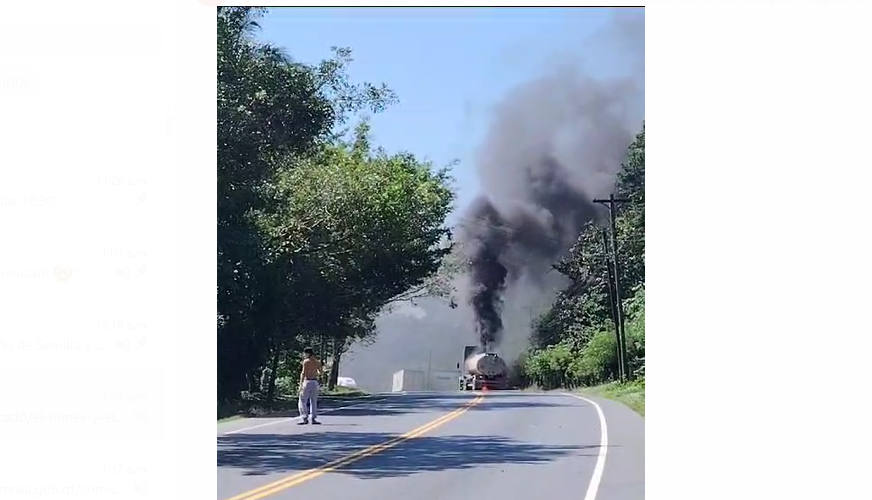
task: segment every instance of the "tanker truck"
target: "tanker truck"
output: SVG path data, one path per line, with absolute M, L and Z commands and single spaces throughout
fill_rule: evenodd
M 464 351 L 463 361 L 457 364 L 457 368 L 460 369 L 459 385 L 460 391 L 475 391 L 480 390 L 486 385 L 489 390 L 504 390 L 508 388 L 508 367 L 504 360 L 495 353 L 480 349 L 476 346 L 465 346 Z

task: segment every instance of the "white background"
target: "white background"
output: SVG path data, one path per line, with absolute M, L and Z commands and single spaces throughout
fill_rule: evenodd
M 648 374 L 646 492 L 652 499 L 868 498 L 869 413 L 860 410 L 869 400 L 869 299 L 868 188 L 870 124 L 869 2 L 657 2 L 646 10 L 646 136 L 648 165 L 647 224 Z M 158 2 L 9 2 L 0 13 L 0 474 L 1 498 L 215 498 L 216 113 L 214 0 Z

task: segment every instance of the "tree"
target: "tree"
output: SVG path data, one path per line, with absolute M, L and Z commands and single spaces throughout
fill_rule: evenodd
M 270 200 L 269 207 L 256 212 L 257 226 L 267 246 L 271 267 L 284 283 L 271 295 L 283 298 L 282 313 L 296 318 L 296 327 L 327 331 L 337 340 L 338 351 L 334 353 L 334 370 L 338 370 L 338 358 L 351 341 L 372 334 L 371 324 L 376 314 L 387 304 L 414 290 L 427 286 L 431 277 L 437 273 L 451 248 L 447 241 L 450 231 L 443 225 L 454 200 L 448 169 L 437 169 L 407 153 L 389 155 L 382 151 L 370 151 L 368 129 L 365 123 L 359 127 L 353 140 L 325 146 L 317 154 L 307 157 L 289 157 L 282 163 L 275 182 L 265 186 L 263 197 Z
M 643 124 L 642 131 L 637 135 L 634 141 L 630 146 L 627 159 L 619 173 L 616 188 L 618 195 L 630 199 L 630 203 L 622 206 L 616 223 L 622 259 L 621 267 L 624 290 L 630 290 L 640 283 L 644 283 L 645 275 L 645 133 Z
M 584 229 L 566 259 L 556 264 L 555 268 L 570 279 L 571 285 L 558 295 L 551 308 L 538 319 L 534 326 L 532 351 L 527 359 L 528 377 L 540 385 L 553 386 L 558 379 L 562 384 L 599 383 L 611 379 L 616 372 L 616 344 L 613 327 L 608 326 L 614 319 L 608 296 L 608 284 L 601 230 L 592 221 Z M 615 190 L 618 197 L 629 198 L 630 202 L 620 207 L 616 221 L 619 250 L 621 290 L 626 293 L 621 298 L 627 305 L 627 335 L 631 369 L 644 374 L 644 166 L 644 122 L 641 131 L 629 147 L 627 157 L 617 176 Z M 567 363 L 567 353 L 572 353 L 572 361 Z
M 334 47 L 334 58 L 313 66 L 294 62 L 277 48 L 254 39 L 252 35 L 266 9 L 246 7 L 219 7 L 217 12 L 218 156 L 218 326 L 218 397 L 231 399 L 247 386 L 251 390 L 265 361 L 283 348 L 287 337 L 282 333 L 295 325 L 289 325 L 285 305 L 296 298 L 317 294 L 293 283 L 293 278 L 306 277 L 305 271 L 282 269 L 286 263 L 274 257 L 255 224 L 253 212 L 267 210 L 270 200 L 263 197 L 264 185 L 271 184 L 278 172 L 277 161 L 308 156 L 342 133 L 338 130 L 354 112 L 365 109 L 378 113 L 396 99 L 384 85 L 358 84 L 351 83 L 345 70 L 351 61 L 350 49 Z

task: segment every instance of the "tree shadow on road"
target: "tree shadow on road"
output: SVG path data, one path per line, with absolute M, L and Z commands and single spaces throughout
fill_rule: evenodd
M 352 416 L 396 416 L 411 413 L 415 410 L 412 408 L 401 407 L 397 408 L 378 406 L 377 403 L 372 406 L 362 407 L 354 407 L 334 410 L 330 407 L 319 407 L 319 412 L 326 418 L 331 415 Z M 299 412 L 295 409 L 291 410 L 289 409 L 284 411 L 275 411 L 266 416 L 273 418 L 282 418 L 299 417 Z
M 473 400 L 475 396 L 467 393 L 459 395 L 447 394 L 419 394 L 398 396 L 391 396 L 364 406 L 338 410 L 336 415 L 372 416 L 430 412 L 435 411 L 452 411 L 460 408 Z M 553 408 L 558 407 L 581 406 L 578 401 L 567 400 L 562 404 L 548 401 L 528 399 L 522 396 L 516 397 L 501 394 L 485 396 L 484 400 L 471 407 L 470 411 L 491 411 L 504 409 L 525 408 Z
M 452 411 L 462 407 L 476 397 L 473 393 L 419 393 L 421 394 L 387 395 L 367 401 L 361 400 L 356 401 L 354 406 L 346 408 L 337 408 L 343 406 L 330 401 L 318 405 L 320 410 L 330 410 L 325 413 L 347 416 L 393 416 L 405 414 L 438 411 Z M 541 398 L 533 399 L 517 393 L 494 392 L 485 396 L 484 400 L 470 408 L 471 411 L 491 411 L 504 409 L 584 406 L 580 401 L 563 398 L 562 404 L 545 400 Z M 274 410 L 262 416 L 273 418 L 298 416 L 297 406 L 289 407 L 279 410 Z
M 499 436 L 454 436 L 419 437 L 399 444 L 378 454 L 336 468 L 335 473 L 349 474 L 361 478 L 376 478 L 406 476 L 422 472 L 457 469 L 464 469 L 504 464 L 543 464 L 568 455 L 596 457 L 598 445 L 583 446 L 547 445 L 515 441 Z M 319 467 L 371 446 L 387 442 L 399 436 L 383 433 L 333 432 L 328 433 L 312 432 L 303 434 L 286 435 L 274 434 L 241 434 L 218 437 L 218 466 L 246 469 L 245 475 L 258 475 L 297 472 Z M 587 454 L 580 454 L 581 450 L 594 450 Z

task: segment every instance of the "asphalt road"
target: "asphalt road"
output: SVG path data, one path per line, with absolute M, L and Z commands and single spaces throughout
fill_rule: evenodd
M 424 500 L 500 500 L 554 498 L 581 500 L 644 500 L 644 419 L 622 405 L 595 397 L 587 401 L 556 393 L 490 392 L 482 395 L 458 392 L 381 395 L 345 409 L 336 409 L 323 415 L 321 426 L 297 426 L 297 419 L 244 419 L 218 426 L 218 500 L 305 499 L 378 500 L 415 497 Z

